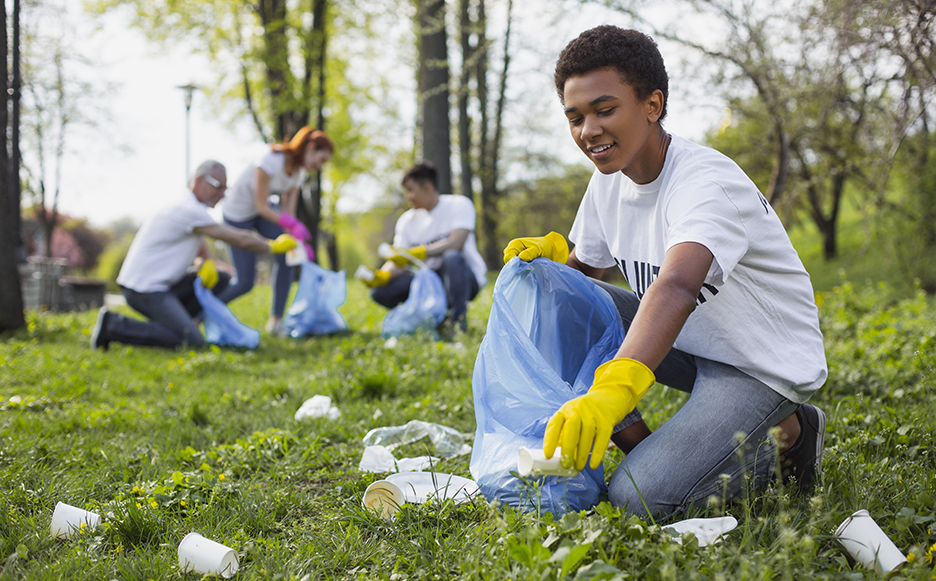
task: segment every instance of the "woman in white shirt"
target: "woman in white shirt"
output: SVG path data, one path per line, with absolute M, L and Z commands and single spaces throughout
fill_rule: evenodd
M 288 143 L 276 143 L 258 163 L 248 166 L 227 193 L 223 203 L 224 222 L 238 228 L 254 230 L 270 240 L 285 232 L 305 243 L 310 240 L 310 232 L 295 216 L 299 190 L 307 172 L 320 169 L 332 156 L 334 148 L 331 141 L 324 132 L 303 126 Z M 283 255 L 277 255 L 271 275 L 273 292 L 270 316 L 265 329 L 271 334 L 282 335 L 284 331 L 282 320 L 294 270 L 287 266 Z M 229 252 L 235 271 L 235 279 L 219 297 L 228 302 L 246 293 L 253 287 L 256 275 L 256 255 L 229 245 Z M 310 258 L 315 257 L 312 249 L 306 244 Z M 270 199 L 277 195 L 278 200 Z

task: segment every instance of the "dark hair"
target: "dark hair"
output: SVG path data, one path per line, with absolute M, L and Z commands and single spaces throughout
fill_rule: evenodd
M 431 183 L 434 188 L 438 188 L 437 168 L 430 162 L 426 161 L 422 161 L 409 168 L 404 175 L 402 182 L 403 183 L 410 179 L 419 183 Z
M 567 45 L 558 58 L 555 69 L 554 80 L 560 101 L 564 103 L 563 96 L 565 83 L 570 77 L 584 75 L 600 68 L 613 68 L 620 73 L 622 82 L 631 86 L 638 99 L 645 100 L 658 88 L 663 94 L 664 98 L 660 121 L 666 117 L 668 97 L 668 79 L 663 60 L 656 43 L 651 37 L 638 31 L 609 25 L 603 25 L 585 31 Z

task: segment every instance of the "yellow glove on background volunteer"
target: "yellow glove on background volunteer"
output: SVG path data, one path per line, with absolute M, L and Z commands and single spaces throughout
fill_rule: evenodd
M 217 284 L 218 278 L 218 273 L 217 268 L 213 260 L 209 259 L 205 259 L 202 263 L 198 271 L 198 276 L 201 280 L 203 286 L 208 289 L 212 289 Z
M 408 256 L 400 253 L 400 249 L 393 247 L 394 254 L 387 259 L 391 261 L 396 265 L 400 267 L 404 267 L 411 262 Z M 402 250 L 418 260 L 426 260 L 426 247 L 421 245 L 408 248 Z
M 385 285 L 389 283 L 390 279 L 390 272 L 386 270 L 380 270 L 374 271 L 374 278 L 370 280 L 364 280 L 364 282 L 368 287 L 373 288 Z
M 271 252 L 275 254 L 282 254 L 296 247 L 297 245 L 297 240 L 289 234 L 281 234 L 274 240 L 268 242 Z
M 590 465 L 593 469 L 599 466 L 607 449 L 613 429 L 637 404 L 656 380 L 653 372 L 641 362 L 626 358 L 616 358 L 598 367 L 595 372 L 595 382 L 586 394 L 566 402 L 549 420 L 544 437 L 544 454 L 547 459 L 551 459 L 557 447 L 561 447 L 563 454 L 572 456 L 576 470 L 584 470 L 590 450 L 592 452 Z
M 543 237 L 521 238 L 512 240 L 504 250 L 504 261 L 505 265 L 512 257 L 517 256 L 522 260 L 528 262 L 541 256 L 562 264 L 568 262 L 569 252 L 568 245 L 563 236 L 555 232 L 551 232 Z

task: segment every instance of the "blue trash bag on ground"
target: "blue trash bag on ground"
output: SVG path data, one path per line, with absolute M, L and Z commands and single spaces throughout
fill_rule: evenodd
M 203 309 L 203 321 L 207 343 L 217 345 L 256 349 L 260 343 L 260 331 L 252 328 L 242 323 L 225 303 L 220 300 L 212 291 L 204 287 L 200 279 L 196 277 L 194 284 L 194 289 L 196 297 Z
M 575 477 L 535 476 L 528 485 L 509 473 L 517 470 L 519 447 L 542 448 L 546 423 L 563 403 L 587 392 L 593 381 L 596 368 L 613 357 L 623 340 L 624 332 L 620 317 L 609 295 L 578 271 L 544 258 L 528 262 L 514 258 L 501 271 L 495 283 L 492 307 L 486 334 L 480 347 L 473 373 L 472 386 L 477 428 L 470 465 L 471 475 L 488 501 L 495 499 L 523 510 L 537 510 L 558 515 L 593 507 L 607 491 L 602 466 L 592 471 L 588 466 Z
M 340 333 L 348 330 L 347 321 L 337 309 L 345 303 L 347 295 L 347 279 L 344 271 L 335 272 L 324 268 L 313 262 L 306 262 L 301 265 L 300 279 L 293 301 L 284 318 L 284 325 L 290 337 L 297 338 L 310 335 L 324 335 Z
M 447 300 L 444 286 L 441 277 L 432 269 L 424 267 L 418 270 L 411 283 L 408 298 L 402 303 L 390 310 L 383 319 L 381 334 L 384 338 L 413 333 L 420 329 L 427 330 L 435 334 L 437 326 L 445 319 L 447 308 Z

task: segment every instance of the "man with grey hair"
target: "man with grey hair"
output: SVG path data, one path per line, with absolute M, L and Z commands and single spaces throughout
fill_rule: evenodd
M 224 165 L 209 159 L 198 166 L 187 190 L 161 210 L 146 220 L 134 238 L 116 281 L 128 304 L 150 320 L 142 322 L 101 308 L 91 338 L 91 347 L 106 349 L 110 342 L 163 347 L 174 347 L 186 344 L 193 346 L 204 344 L 204 339 L 194 319 L 200 315 L 201 307 L 193 291 L 196 276 L 217 295 L 229 284 L 230 275 L 218 271 L 208 254 L 204 235 L 256 253 L 283 253 L 296 246 L 296 240 L 285 234 L 271 241 L 253 232 L 218 223 L 207 212 L 224 198 L 227 180 Z

